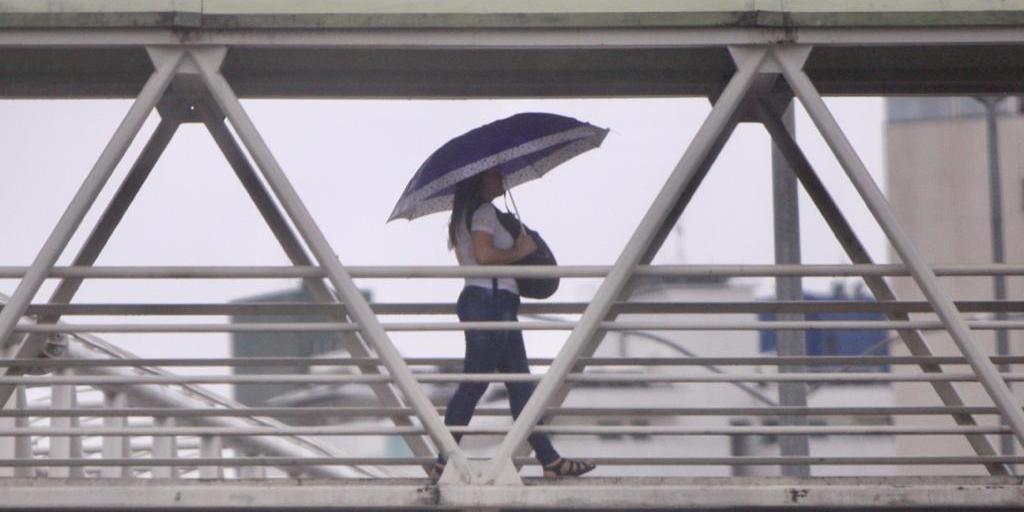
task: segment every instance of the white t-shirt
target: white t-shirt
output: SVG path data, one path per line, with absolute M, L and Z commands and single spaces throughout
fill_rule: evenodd
M 493 240 L 493 245 L 496 249 L 509 250 L 513 248 L 515 240 L 511 234 L 503 227 L 498 219 L 496 209 L 489 201 L 478 207 L 472 216 L 470 225 L 473 232 L 482 232 L 490 234 Z M 472 237 L 463 220 L 456 229 L 456 241 L 455 250 L 457 259 L 460 265 L 478 265 L 474 255 Z M 497 283 L 499 288 L 518 294 L 518 288 L 514 278 L 499 278 Z M 492 285 L 492 278 L 467 278 L 465 281 L 467 286 L 476 286 L 490 289 Z

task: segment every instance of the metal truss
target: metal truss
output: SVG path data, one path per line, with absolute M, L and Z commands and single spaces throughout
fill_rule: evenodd
M 889 206 L 803 68 L 812 47 L 788 43 L 729 47 L 737 69 L 716 98 L 712 109 L 612 267 L 603 268 L 360 269 L 342 265 L 220 70 L 227 46 L 149 46 L 155 69 L 31 265 L 25 268 L 0 268 L 0 276 L 19 276 L 20 282 L 0 313 L 0 338 L 14 345 L 0 375 L 0 403 L 13 403 L 11 418 L 29 417 L 17 389 L 22 385 L 106 386 L 111 411 L 101 428 L 78 425 L 71 393 L 54 395 L 52 423 L 46 428 L 32 428 L 23 421 L 0 429 L 0 436 L 48 435 L 58 439 L 48 461 L 30 460 L 22 443 L 15 459 L 3 462 L 17 468 L 48 464 L 75 478 L 84 466 L 104 466 L 103 476 L 120 477 L 131 463 L 127 435 L 146 435 L 165 440 L 184 435 L 201 435 L 201 477 L 218 478 L 217 467 L 261 462 L 243 457 L 233 462 L 217 457 L 221 437 L 240 438 L 274 435 L 400 435 L 414 455 L 400 463 L 427 466 L 439 452 L 450 461 L 441 480 L 428 497 L 409 498 L 399 506 L 416 506 L 427 498 L 431 505 L 462 506 L 549 506 L 574 493 L 594 507 L 637 499 L 652 507 L 685 503 L 662 501 L 690 488 L 671 484 L 645 495 L 636 485 L 603 481 L 544 494 L 524 484 L 516 468 L 527 461 L 524 443 L 531 432 L 586 434 L 714 435 L 763 434 L 802 436 L 818 433 L 873 435 L 964 435 L 977 456 L 908 458 L 783 456 L 730 462 L 779 465 L 850 464 L 982 464 L 993 477 L 1008 476 L 1007 464 L 1020 463 L 1020 457 L 997 456 L 986 435 L 1009 433 L 1024 442 L 1024 411 L 1006 382 L 1024 380 L 1024 376 L 1000 372 L 975 341 L 971 329 L 1022 328 L 1020 320 L 968 320 L 961 309 L 993 305 L 954 303 L 937 279 L 938 272 L 919 254 L 900 227 Z M 103 375 L 60 374 L 47 377 L 23 376 L 32 365 L 64 363 L 58 359 L 43 364 L 36 359 L 53 333 L 105 332 L 235 332 L 244 330 L 328 332 L 338 336 L 350 355 L 343 362 L 359 370 L 351 376 L 259 376 L 265 382 L 348 382 L 369 384 L 381 404 L 372 412 L 393 422 L 393 427 L 307 427 L 232 425 L 179 426 L 169 416 L 146 427 L 131 427 L 119 415 L 130 410 L 117 388 L 157 384 L 236 383 L 253 381 L 247 376 Z M 572 410 L 563 406 L 571 383 L 589 382 L 807 382 L 825 380 L 840 382 L 929 382 L 945 406 L 930 411 L 954 417 L 955 427 L 819 427 L 796 424 L 776 427 L 593 427 L 538 424 L 547 415 Z M 784 265 L 750 268 L 651 267 L 652 260 L 738 123 L 761 122 L 855 265 L 840 267 Z M 190 121 L 205 125 L 295 267 L 287 268 L 92 268 L 94 263 L 179 125 Z M 607 332 L 624 330 L 809 329 L 896 329 L 912 356 L 901 362 L 920 366 L 922 374 L 811 374 L 800 371 L 767 375 L 592 375 L 583 368 L 601 363 L 593 354 Z M 863 276 L 888 320 L 872 322 L 694 322 L 621 320 L 637 275 L 730 274 Z M 353 276 L 454 277 L 476 275 L 600 276 L 604 279 L 590 303 L 546 307 L 581 314 L 578 321 L 389 324 L 379 321 L 380 305 L 371 305 L 355 285 Z M 155 314 L 224 313 L 212 305 L 70 305 L 83 279 L 97 276 L 170 278 L 300 276 L 317 304 L 296 306 L 329 313 L 331 322 L 238 324 L 74 325 L 59 322 L 64 315 L 137 310 Z M 561 329 L 571 333 L 543 376 L 507 375 L 415 374 L 391 341 L 388 332 L 468 329 Z M 899 265 L 875 265 L 784 124 L 779 106 L 791 100 L 773 93 L 782 82 L 804 107 L 903 262 Z M 471 427 L 447 428 L 419 383 L 538 381 L 534 394 L 511 428 Z M 54 265 L 147 118 L 157 108 L 162 120 L 69 268 Z M 944 373 L 920 331 L 942 329 L 950 333 L 971 373 Z M 486 460 L 470 459 L 451 434 L 505 434 L 494 456 Z M 899 273 L 911 275 L 924 294 L 927 303 L 900 303 L 881 276 Z M 261 463 L 300 466 L 395 463 L 381 459 L 329 457 L 286 457 Z M 74 458 L 73 438 L 84 435 L 104 436 L 104 462 Z M 980 381 L 995 407 L 968 408 L 952 383 Z M 723 460 L 629 458 L 598 461 L 607 464 L 723 464 Z M 30 304 L 45 279 L 62 278 L 47 304 Z M 165 442 L 153 444 L 154 466 L 180 464 L 167 458 L 174 448 Z M 974 415 L 999 413 L 1010 427 L 979 425 Z M 450 307 L 409 304 L 405 312 L 450 314 Z M 1018 266 L 985 266 L 981 272 L 1023 273 Z M 910 311 L 934 311 L 938 320 L 909 320 Z M 813 358 L 779 357 L 776 364 L 813 364 Z M 795 416 L 821 410 L 800 405 L 779 410 Z M 357 507 L 377 502 L 370 492 L 359 488 Z M 15 485 L 0 492 L 16 498 L 26 492 Z M 790 300 L 791 312 L 811 306 Z M 205 488 L 194 491 L 212 496 L 222 490 Z M 999 500 L 1018 499 L 1019 493 L 1008 491 Z M 221 495 L 201 503 L 219 507 Z M 678 311 L 680 305 L 664 304 L 664 311 Z M 706 308 L 744 308 L 741 303 Z M 67 361 L 66 369 L 88 365 Z M 409 490 L 393 487 L 396 496 Z

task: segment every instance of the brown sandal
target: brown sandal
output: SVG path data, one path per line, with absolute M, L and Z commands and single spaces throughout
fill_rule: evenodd
M 543 465 L 544 473 L 544 478 L 554 478 L 580 476 L 593 470 L 597 467 L 592 463 L 585 460 L 559 458 L 549 464 Z

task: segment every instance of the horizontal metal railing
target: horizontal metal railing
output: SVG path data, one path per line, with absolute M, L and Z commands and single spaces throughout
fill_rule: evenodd
M 656 436 L 674 439 L 714 437 L 853 436 L 876 438 L 928 436 L 943 440 L 970 435 L 1005 435 L 1013 430 L 995 422 L 971 425 L 828 424 L 828 418 L 934 417 L 968 415 L 995 420 L 1001 413 L 992 405 L 957 405 L 698 407 L 582 407 L 567 405 L 549 407 L 534 431 L 565 437 L 596 436 Z M 154 407 L 139 403 L 131 406 L 11 408 L 0 410 L 0 418 L 33 420 L 32 424 L 0 427 L 0 438 L 204 439 L 331 438 L 427 435 L 422 425 L 394 426 L 386 423 L 387 418 L 417 418 L 411 407 L 360 406 Z M 583 357 L 564 381 L 571 386 L 740 384 L 763 387 L 788 382 L 873 386 L 896 383 L 977 383 L 965 357 L 872 355 L 851 356 Z M 383 367 L 381 357 L 112 358 L 57 358 L 42 360 L 0 359 L 0 368 L 46 368 L 68 372 L 57 375 L 0 377 L 0 385 L 16 385 L 32 390 L 60 385 L 123 390 L 159 386 L 200 390 L 211 384 L 240 386 L 270 384 L 363 385 L 393 382 L 387 371 L 375 375 L 326 372 L 328 368 Z M 160 457 L 155 448 L 144 457 L 130 456 L 42 457 L 0 459 L 0 468 L 50 468 L 268 467 L 305 469 L 338 466 L 421 466 L 432 461 L 430 457 L 323 456 L 204 456 L 197 440 L 189 457 Z M 610 466 L 769 466 L 792 465 L 833 466 L 971 466 L 1024 463 L 1024 456 L 975 455 L 869 456 L 792 457 L 768 456 L 626 456 L 593 458 L 598 464 Z M 902 314 L 931 312 L 930 304 L 920 301 L 806 300 L 802 301 L 620 302 L 612 306 L 613 315 L 738 315 L 829 312 Z M 345 305 L 291 302 L 248 304 L 164 303 L 86 304 L 29 304 L 28 315 L 164 317 L 187 316 L 308 316 L 327 317 L 344 313 Z M 902 330 L 935 331 L 945 328 L 939 320 L 856 320 L 764 321 L 693 319 L 621 319 L 599 323 L 599 330 L 613 335 L 655 331 Z M 357 322 L 309 321 L 226 323 L 148 322 L 41 324 L 25 319 L 15 332 L 80 335 L 102 332 L 133 333 L 358 332 Z M 56 267 L 49 278 L 128 279 L 285 279 L 325 277 L 317 267 Z M 692 266 L 639 266 L 635 275 L 654 277 L 902 276 L 909 274 L 902 265 L 726 265 Z M 604 266 L 512 267 L 346 267 L 358 279 L 444 279 L 487 276 L 601 278 L 610 270 Z M 479 330 L 566 331 L 576 328 L 577 321 L 561 317 L 507 322 L 399 321 L 382 323 L 386 331 L 410 333 Z M 436 373 L 416 372 L 413 379 L 422 384 L 537 382 L 541 374 L 467 374 L 448 371 L 462 360 L 449 357 L 411 357 L 403 360 L 412 367 L 440 367 Z M 966 323 L 973 330 L 1024 329 L 1024 319 L 992 320 L 990 313 L 1024 314 L 1024 301 L 969 300 L 955 302 L 961 312 L 976 315 Z M 99 369 L 156 367 L 230 369 L 288 367 L 283 373 L 246 375 L 153 373 L 105 375 L 83 374 Z M 378 315 L 421 317 L 454 315 L 453 303 L 371 303 L 371 310 Z M 939 276 L 1024 275 L 1024 265 L 977 265 L 936 267 Z M 219 425 L 133 424 L 131 418 L 173 418 L 183 421 L 217 418 L 274 419 L 275 424 Z M 587 308 L 584 302 L 526 302 L 520 308 L 523 315 L 579 315 Z M 450 427 L 450 432 L 480 437 L 502 436 L 510 430 L 507 424 Z M 685 418 L 748 418 L 750 425 L 695 425 L 670 423 Z M 944 372 L 864 372 L 858 366 L 953 367 Z M 291 425 L 276 420 L 312 421 L 326 417 L 375 422 L 369 425 Z M 52 424 L 59 419 L 124 419 L 118 426 Z M 820 419 L 824 421 L 801 426 L 778 426 L 771 422 L 786 415 Z M 482 418 L 508 417 L 507 407 L 483 407 L 475 413 Z M 1024 356 L 991 356 L 995 365 L 1024 365 Z M 0 267 L 0 278 L 19 278 L 25 267 Z M 998 374 L 1006 382 L 1024 382 L 1024 374 L 1007 369 Z M 530 365 L 549 366 L 552 358 L 531 358 Z M 317 369 L 314 373 L 294 373 L 294 367 Z M 807 367 L 800 371 L 777 372 L 789 366 Z M 533 459 L 517 458 L 516 463 L 532 465 Z
M 313 266 L 55 266 L 46 273 L 48 278 L 158 279 L 236 279 L 323 278 L 327 275 L 321 268 Z M 635 276 L 658 277 L 768 277 L 791 276 L 822 277 L 907 276 L 911 274 L 905 266 L 897 264 L 841 264 L 767 265 L 742 264 L 738 265 L 638 265 L 633 272 Z M 459 278 L 466 277 L 532 277 L 605 278 L 612 267 L 596 265 L 563 265 L 555 267 L 518 265 L 487 266 L 345 266 L 350 277 L 361 279 Z M 937 276 L 965 276 L 1024 275 L 1024 265 L 1004 264 L 984 264 L 980 265 L 937 265 L 932 268 Z M 18 279 L 27 272 L 28 266 L 0 266 L 0 279 Z
M 922 321 L 706 321 L 611 321 L 598 323 L 599 329 L 606 331 L 680 331 L 825 330 L 941 330 L 945 328 L 941 321 L 934 320 Z M 360 329 L 359 324 L 348 322 L 257 322 L 240 324 L 187 323 L 51 324 L 19 324 L 13 332 L 46 333 L 113 333 L 117 332 L 132 333 L 303 332 L 354 332 Z M 572 331 L 577 323 L 572 321 L 519 322 L 507 321 L 480 322 L 410 322 L 381 324 L 386 331 L 401 332 L 434 332 L 476 330 L 485 331 L 519 330 L 524 331 Z M 1024 320 L 977 321 L 965 322 L 972 330 L 1024 329 Z

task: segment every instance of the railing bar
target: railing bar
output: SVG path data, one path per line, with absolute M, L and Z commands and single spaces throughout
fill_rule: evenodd
M 750 313 L 879 312 L 926 313 L 933 310 L 925 301 L 893 301 L 879 302 L 864 300 L 816 301 L 750 301 L 728 302 L 645 302 L 617 303 L 612 309 L 618 313 L 677 313 L 712 314 Z M 337 304 L 290 302 L 286 303 L 224 304 L 193 303 L 187 304 L 30 304 L 25 313 L 29 315 L 136 315 L 140 316 L 171 315 L 231 315 L 235 316 L 282 315 L 326 315 L 342 310 L 343 305 Z M 455 303 L 371 303 L 373 311 L 382 315 L 412 315 L 455 314 Z M 527 302 L 520 306 L 520 314 L 581 314 L 586 306 L 583 302 L 558 303 L 548 302 Z M 1024 301 L 957 301 L 956 305 L 961 312 L 1024 312 Z
M 198 466 L 240 466 L 257 465 L 262 466 L 323 465 L 355 466 L 359 465 L 394 466 L 416 466 L 432 462 L 430 457 L 355 457 L 339 458 L 317 457 L 239 457 L 235 458 L 189 458 L 167 459 L 163 458 L 95 459 L 0 459 L 0 467 L 71 466 L 99 467 L 106 466 L 140 467 L 171 466 L 193 467 Z M 794 464 L 837 465 L 895 465 L 950 464 L 1024 463 L 1024 456 L 950 456 L 904 457 L 767 457 L 740 456 L 738 457 L 600 457 L 588 459 L 599 465 L 763 465 Z M 539 465 L 535 458 L 529 457 L 517 457 L 516 464 Z
M 940 330 L 945 328 L 941 321 L 931 320 L 903 321 L 869 321 L 722 321 L 718 322 L 664 321 L 620 321 L 600 322 L 599 329 L 610 331 L 668 330 L 673 331 L 791 330 L 892 330 L 907 329 Z M 74 333 L 126 332 L 131 333 L 186 333 L 239 332 L 325 332 L 358 330 L 358 324 L 346 322 L 277 322 L 255 323 L 199 323 L 162 324 L 152 323 L 124 324 L 18 324 L 13 332 Z M 406 322 L 381 324 L 389 332 L 423 332 L 476 330 L 489 331 L 512 330 L 533 331 L 537 330 L 552 331 L 572 330 L 577 323 L 573 321 L 496 321 L 492 322 Z M 998 321 L 982 320 L 966 322 L 969 327 L 976 330 L 1024 329 L 1024 321 L 1016 320 Z
M 870 457 L 862 458 L 840 457 L 747 457 L 725 458 L 716 457 L 696 458 L 652 458 L 632 457 L 612 458 L 604 457 L 589 459 L 600 465 L 763 465 L 794 464 L 837 465 L 902 465 L 947 464 L 1024 463 L 1024 457 L 1002 456 L 972 457 L 937 456 L 933 457 Z M 431 462 L 431 458 L 301 458 L 248 457 L 224 459 L 59 459 L 9 460 L 0 461 L 0 467 L 53 466 L 114 466 L 137 467 L 178 465 L 185 466 L 221 465 L 228 466 L 260 465 L 275 466 L 302 465 L 389 465 L 393 466 L 408 465 L 420 465 Z M 536 459 L 524 457 L 515 459 L 517 464 L 538 465 Z
M 978 377 L 972 373 L 928 373 L 924 374 L 876 373 L 798 373 L 776 374 L 608 374 L 593 373 L 570 374 L 566 381 L 584 383 L 617 383 L 621 384 L 686 382 L 691 383 L 752 382 L 930 382 L 937 381 L 960 382 L 976 382 Z M 33 386 L 62 384 L 89 385 L 152 384 L 166 385 L 199 384 L 336 383 L 367 383 L 390 382 L 391 378 L 387 375 L 261 375 L 145 375 L 124 377 L 116 376 L 60 376 L 38 377 L 34 376 L 0 377 L 0 384 L 15 384 Z M 414 374 L 418 382 L 536 382 L 543 376 L 539 374 Z M 1024 381 L 1024 373 L 999 373 L 1007 381 Z
M 1008 427 L 996 425 L 988 426 L 953 427 L 909 426 L 828 426 L 806 427 L 802 426 L 704 427 L 670 426 L 588 426 L 540 425 L 533 432 L 566 435 L 606 435 L 610 434 L 635 435 L 721 436 L 728 435 L 915 435 L 962 435 L 967 433 L 998 434 L 1012 432 Z M 261 427 L 244 428 L 232 427 L 78 427 L 0 428 L 0 436 L 190 436 L 207 435 L 230 436 L 284 436 L 307 435 L 311 436 L 328 435 L 369 436 L 423 434 L 421 427 L 302 427 L 288 426 L 271 428 Z M 463 427 L 451 426 L 450 432 L 471 435 L 503 435 L 507 433 L 507 426 L 475 426 Z
M 991 415 L 1000 413 L 995 407 L 967 406 L 949 407 L 910 407 L 774 407 L 650 408 L 578 408 L 566 407 L 549 409 L 545 414 L 549 416 L 772 416 L 791 415 L 945 415 L 954 414 Z M 200 417 L 234 416 L 238 417 L 259 416 L 378 416 L 413 415 L 411 408 L 367 407 L 339 407 L 256 407 L 240 409 L 206 409 L 150 408 L 58 409 L 40 408 L 0 410 L 0 417 L 63 417 L 70 416 L 93 417 L 118 417 L 123 416 L 142 417 L 155 416 Z M 483 416 L 508 416 L 510 411 L 506 408 L 478 408 L 473 414 Z M 447 410 L 438 406 L 437 411 L 442 414 Z
M 321 278 L 326 276 L 322 268 L 311 266 L 56 266 L 47 273 L 48 278 L 161 279 L 233 279 L 244 278 L 267 279 L 290 278 Z M 891 264 L 855 265 L 639 265 L 634 274 L 648 276 L 746 277 L 807 276 L 905 276 L 910 274 L 903 265 Z M 611 267 L 589 265 L 532 266 L 494 265 L 485 268 L 453 266 L 346 266 L 353 278 L 399 279 L 416 278 L 517 277 L 604 278 Z M 1024 265 L 1002 264 L 952 265 L 935 267 L 935 273 L 940 276 L 1009 275 L 1024 275 Z M 28 271 L 25 266 L 0 266 L 0 279 L 19 279 Z
M 615 366 L 702 366 L 706 365 L 771 366 L 790 364 L 821 365 L 919 365 L 924 364 L 967 365 L 965 358 L 954 356 L 764 356 L 758 357 L 709 357 L 581 358 L 580 362 L 588 366 L 610 365 Z M 256 357 L 234 358 L 145 358 L 96 360 L 54 358 L 45 360 L 45 366 L 54 368 L 67 367 L 163 366 L 190 366 L 201 367 L 240 366 L 333 366 L 379 364 L 379 359 L 371 357 L 364 358 Z M 464 362 L 462 358 L 411 358 L 404 359 L 407 364 L 415 366 L 428 365 L 435 366 L 460 365 Z M 40 361 L 17 359 L 0 359 L 0 367 L 40 367 Z M 1024 364 L 1024 356 L 991 356 L 993 364 Z M 528 364 L 541 366 L 551 364 L 552 358 L 530 358 Z

